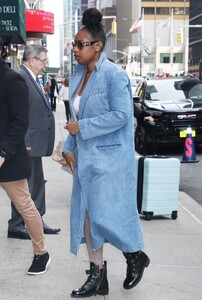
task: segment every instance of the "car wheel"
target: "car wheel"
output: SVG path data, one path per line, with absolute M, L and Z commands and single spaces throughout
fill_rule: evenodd
M 135 133 L 135 149 L 139 154 L 144 155 L 146 154 L 146 150 L 144 138 L 144 134 L 143 130 L 141 130 L 137 125 Z

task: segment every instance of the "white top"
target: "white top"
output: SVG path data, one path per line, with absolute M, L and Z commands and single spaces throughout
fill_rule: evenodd
M 62 86 L 59 92 L 59 99 L 64 101 L 68 101 L 69 97 L 69 87 L 67 87 L 63 85 Z
M 77 95 L 74 100 L 73 103 L 73 108 L 76 115 L 80 114 L 79 113 L 79 109 L 80 101 L 81 96 Z
M 23 64 L 23 65 L 29 72 L 35 81 L 36 81 L 36 76 L 32 71 L 32 70 L 28 68 L 26 64 Z
M 23 65 L 29 72 L 35 81 L 38 85 L 39 87 L 42 91 L 44 94 L 44 88 L 40 80 L 39 79 L 37 83 L 37 78 L 35 74 L 33 73 L 31 69 L 29 69 L 24 63 Z

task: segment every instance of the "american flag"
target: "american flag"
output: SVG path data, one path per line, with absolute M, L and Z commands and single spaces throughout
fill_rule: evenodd
M 143 20 L 141 15 L 132 25 L 129 31 L 130 32 L 132 32 L 137 29 L 143 25 Z

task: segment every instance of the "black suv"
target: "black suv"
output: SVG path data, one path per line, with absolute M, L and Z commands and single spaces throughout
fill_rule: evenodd
M 202 81 L 195 78 L 186 77 L 188 78 L 157 79 L 141 81 L 138 86 L 134 98 L 134 115 L 137 119 L 135 134 L 136 151 L 141 154 L 145 154 L 149 153 L 151 148 L 156 150 L 156 145 L 161 144 L 166 144 L 175 145 L 184 144 L 186 135 L 186 131 L 189 126 L 192 130 L 192 134 L 195 143 L 202 143 Z M 154 122 L 144 122 L 144 116 L 153 116 Z

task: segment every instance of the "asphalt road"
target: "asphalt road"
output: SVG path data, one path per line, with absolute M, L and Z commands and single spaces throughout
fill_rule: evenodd
M 194 150 L 196 150 L 196 159 L 199 161 L 196 163 L 183 163 L 182 162 L 181 167 L 180 190 L 185 192 L 198 202 L 198 203 L 202 205 L 202 147 L 198 147 Z

